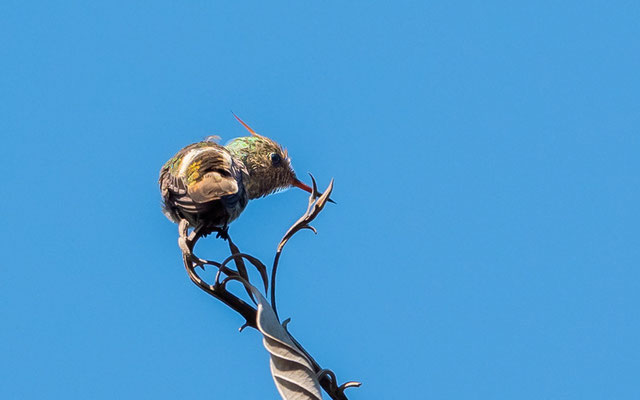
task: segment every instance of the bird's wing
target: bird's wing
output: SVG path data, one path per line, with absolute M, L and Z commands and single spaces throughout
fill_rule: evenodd
M 193 201 L 197 203 L 204 203 L 219 199 L 224 196 L 236 194 L 239 190 L 237 177 L 234 168 L 234 162 L 231 156 L 226 149 L 222 150 L 218 150 L 205 152 L 195 157 L 192 165 L 197 165 L 197 170 L 194 172 L 195 176 L 189 175 L 187 178 L 190 183 L 187 192 Z
M 176 165 L 172 170 L 170 166 L 165 166 L 161 172 L 160 183 L 164 197 L 186 211 L 197 212 L 200 204 L 209 202 L 238 193 L 239 189 L 238 183 L 241 179 L 240 170 L 226 148 L 210 142 L 205 145 L 185 147 L 180 164 Z

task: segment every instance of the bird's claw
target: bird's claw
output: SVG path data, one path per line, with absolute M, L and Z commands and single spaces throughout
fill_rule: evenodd
M 217 230 L 216 238 L 221 238 L 226 241 L 228 241 L 229 240 L 228 227 L 226 227 Z

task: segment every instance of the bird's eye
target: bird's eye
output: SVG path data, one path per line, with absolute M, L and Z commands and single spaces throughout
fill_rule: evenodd
M 279 154 L 275 153 L 271 153 L 270 157 L 271 159 L 272 165 L 274 165 L 275 166 L 280 164 L 282 160 L 281 156 Z

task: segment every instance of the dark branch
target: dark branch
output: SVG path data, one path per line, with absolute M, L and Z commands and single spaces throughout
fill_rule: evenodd
M 271 280 L 271 306 L 278 317 L 275 291 L 276 283 L 276 276 L 279 260 L 283 249 L 286 244 L 293 235 L 303 229 L 309 229 L 316 233 L 317 231 L 310 224 L 323 209 L 333 189 L 333 178 L 323 195 L 319 195 L 316 182 L 311 174 L 312 184 L 312 192 L 309 198 L 308 206 L 305 214 L 301 217 L 290 227 L 281 240 L 277 248 L 272 269 Z
M 246 319 L 240 330 L 248 326 L 257 329 L 257 310 L 249 304 L 226 289 L 226 283 L 232 280 L 240 281 L 245 287 L 251 299 L 255 301 L 250 289 L 249 277 L 244 260 L 248 261 L 259 271 L 266 292 L 269 284 L 266 269 L 262 262 L 256 258 L 241 252 L 227 235 L 231 255 L 221 263 L 209 260 L 201 259 L 194 255 L 193 250 L 198 240 L 203 236 L 200 229 L 196 227 L 189 235 L 187 220 L 182 220 L 179 226 L 179 245 L 183 253 L 183 261 L 189 278 L 202 290 L 221 301 Z M 321 196 L 318 191 L 315 179 L 311 176 L 313 188 L 305 214 L 289 228 L 278 245 L 271 273 L 271 305 L 277 317 L 275 287 L 276 274 L 279 261 L 284 246 L 294 234 L 304 229 L 309 229 L 316 232 L 310 224 L 322 210 L 329 198 L 333 188 L 333 179 L 327 189 Z M 338 386 L 337 380 L 333 372 L 322 368 L 291 334 L 287 329 L 288 320 L 282 323 L 292 341 L 310 361 L 321 385 L 332 400 L 348 400 L 344 393 L 345 388 L 360 386 L 359 382 L 350 381 Z M 205 268 L 207 266 L 217 267 L 218 271 L 213 285 L 207 283 L 196 272 L 197 267 Z M 227 265 L 233 259 L 237 270 L 230 269 Z M 227 277 L 221 279 L 223 274 Z

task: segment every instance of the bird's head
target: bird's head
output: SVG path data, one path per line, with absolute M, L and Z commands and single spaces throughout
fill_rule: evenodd
M 246 168 L 248 176 L 245 176 L 245 188 L 250 199 L 259 198 L 280 190 L 295 186 L 311 193 L 312 189 L 297 178 L 286 150 L 276 142 L 264 136 L 258 134 L 234 114 L 237 119 L 252 135 L 231 140 L 225 147 L 231 152 L 233 156 L 241 160 Z

